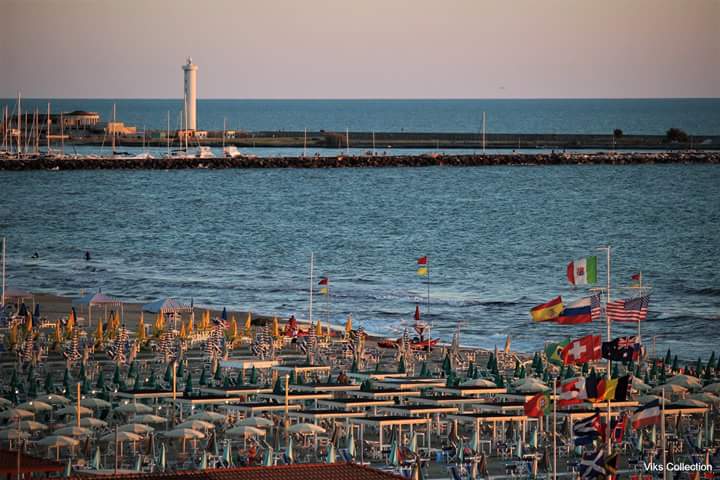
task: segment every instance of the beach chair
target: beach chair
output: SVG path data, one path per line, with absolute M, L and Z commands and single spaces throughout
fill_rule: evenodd
M 338 450 L 338 452 L 343 461 L 347 463 L 352 463 L 353 459 L 349 452 L 347 448 L 343 448 Z

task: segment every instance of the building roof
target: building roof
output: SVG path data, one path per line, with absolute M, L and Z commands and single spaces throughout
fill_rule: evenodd
M 20 462 L 20 469 L 21 473 L 36 473 L 61 472 L 65 468 L 63 464 L 49 460 L 21 453 Z M 13 474 L 17 474 L 17 452 L 3 449 L 0 449 L 0 475 Z
M 64 113 L 65 116 L 99 116 L 99 113 L 95 112 L 85 111 L 80 110 L 76 110 L 68 113 Z
M 246 467 L 184 471 L 128 474 L 114 475 L 115 478 L 123 480 L 310 480 L 379 480 L 402 479 L 403 477 L 368 467 L 350 463 L 337 463 L 333 464 L 300 464 L 282 465 L 267 467 Z

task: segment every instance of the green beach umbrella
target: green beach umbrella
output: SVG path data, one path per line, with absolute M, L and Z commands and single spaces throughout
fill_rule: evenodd
M 44 386 L 44 389 L 47 394 L 52 393 L 52 392 L 54 388 L 54 384 L 53 380 L 52 373 L 49 369 L 46 375 Z
M 140 376 L 140 372 L 136 370 L 135 374 L 133 384 L 134 391 L 140 391 L 142 388 L 142 380 Z
M 258 383 L 258 379 L 257 372 L 255 366 L 253 366 L 251 370 L 250 376 L 249 383 L 254 385 Z
M 671 361 L 672 357 L 671 356 L 671 351 L 672 350 L 668 349 L 665 357 L 664 362 L 665 365 L 669 365 Z
M 468 379 L 473 377 L 474 376 L 474 372 L 475 366 L 474 368 L 474 364 L 471 360 L 468 365 L 467 377 Z
M 450 357 L 448 352 L 443 360 L 442 369 L 446 376 L 447 376 L 451 373 L 452 369 L 452 365 Z
M 304 383 L 304 377 L 302 373 L 298 373 L 296 383 L 298 385 L 303 385 Z M 328 377 L 328 378 L 331 382 L 332 377 L 330 374 Z
M 429 377 L 431 376 L 431 372 L 430 372 L 426 362 L 423 362 L 422 365 L 420 373 L 421 378 L 422 377 Z
M 244 383 L 243 372 L 245 371 L 242 369 L 240 369 L 236 377 L 235 384 L 238 386 L 242 386 Z
M 37 384 L 36 380 L 32 379 L 29 383 L 28 392 L 28 397 L 33 398 L 37 396 Z
M 104 374 L 102 369 L 100 369 L 96 382 L 96 388 L 102 390 L 106 389 L 105 388 L 105 383 Z
M 192 376 L 191 372 L 188 372 L 185 385 L 184 392 L 187 396 L 191 396 L 193 391 L 193 385 Z
M 138 373 L 135 361 L 132 361 L 129 367 L 128 373 L 127 374 L 127 378 L 129 378 L 133 377 Z
M 231 382 L 229 378 L 230 377 L 224 377 L 223 380 L 223 388 L 228 389 L 231 387 Z
M 219 382 L 220 381 L 222 380 L 222 370 L 219 362 L 218 361 L 214 375 L 214 380 Z
M 406 368 L 405 363 L 404 356 L 401 356 L 398 367 L 398 373 L 404 373 L 406 372 Z
M 334 443 L 330 443 L 328 447 L 328 449 L 326 459 L 326 463 L 331 464 L 336 462 L 336 451 Z
M 356 373 L 359 371 L 357 361 L 355 357 L 353 357 L 353 361 L 350 370 L 351 373 Z
M 206 368 L 204 365 L 202 370 L 199 381 L 199 385 L 202 386 L 207 386 L 208 383 L 207 378 L 207 373 Z
M 28 369 L 26 379 L 28 383 L 34 380 L 34 367 L 31 363 Z
M 154 370 L 151 370 L 149 377 L 145 384 L 150 389 L 156 389 L 157 387 L 157 380 L 156 375 Z
M 283 386 L 284 378 L 282 377 L 278 376 L 274 386 L 273 389 L 273 394 L 277 395 L 281 395 L 284 394 L 284 384 Z
M 295 370 L 291 370 L 289 376 L 289 378 L 288 383 L 292 385 L 295 384 L 296 380 Z
M 173 369 L 173 365 L 172 363 L 168 363 L 166 368 L 165 373 L 163 378 L 166 383 L 171 383 L 172 381 Z
M 180 360 L 178 363 L 177 371 L 176 374 L 176 378 L 182 378 L 185 376 L 185 372 L 184 361 Z
M 121 373 L 119 364 L 116 364 L 113 376 L 113 380 L 112 383 L 116 385 L 120 385 L 121 383 L 122 378 L 121 377 Z
M 267 444 L 263 457 L 263 466 L 264 466 L 268 467 L 273 466 L 273 448 L 268 445 Z
M 516 359 L 515 362 L 515 368 L 513 374 L 513 378 L 519 378 L 520 374 L 521 365 L 518 359 Z

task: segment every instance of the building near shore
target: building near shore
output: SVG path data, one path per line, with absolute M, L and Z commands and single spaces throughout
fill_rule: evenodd
M 137 132 L 137 128 L 133 126 L 129 126 L 124 124 L 124 122 L 106 122 L 104 129 L 105 133 L 109 134 L 122 135 L 132 135 Z

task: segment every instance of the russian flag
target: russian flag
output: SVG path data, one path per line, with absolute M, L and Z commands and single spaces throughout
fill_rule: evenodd
M 557 323 L 562 324 L 579 324 L 592 322 L 591 307 L 591 298 L 587 297 L 576 301 L 570 304 L 565 308 L 557 319 Z

